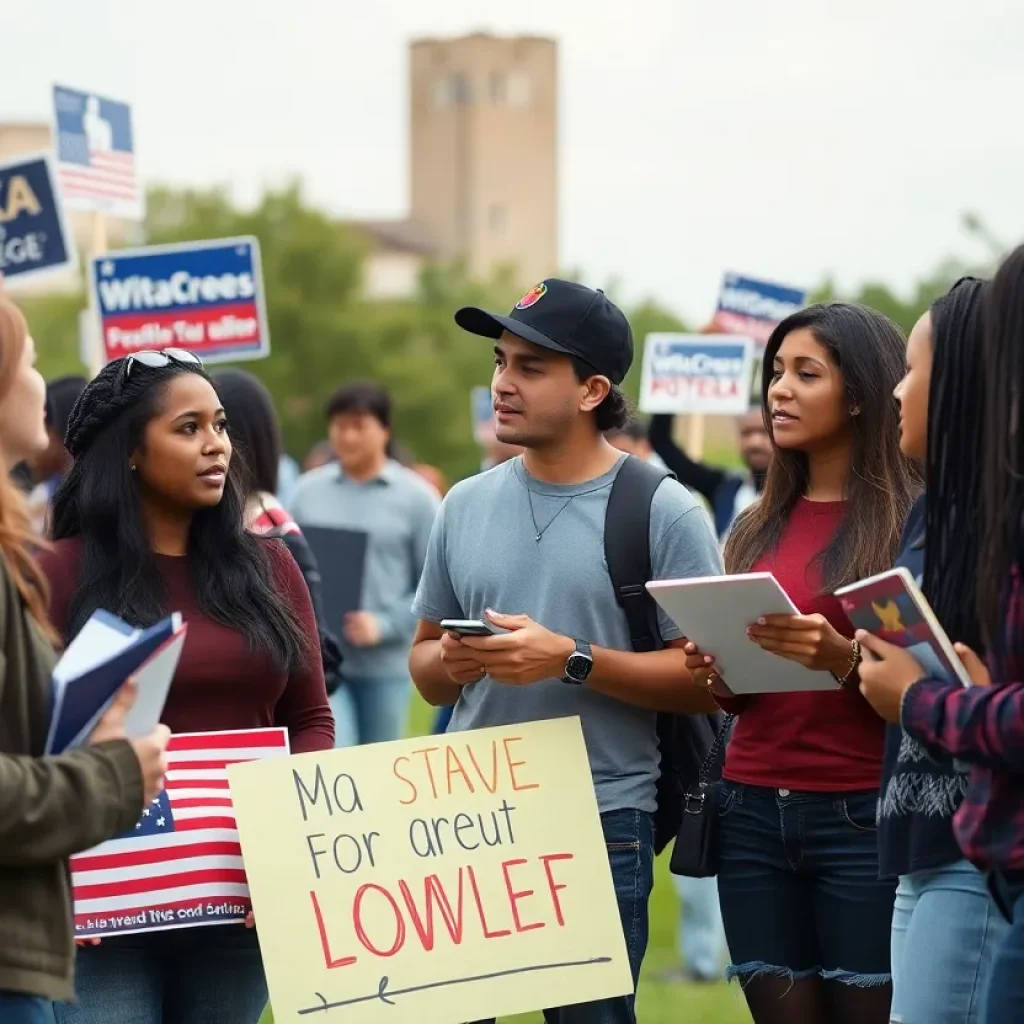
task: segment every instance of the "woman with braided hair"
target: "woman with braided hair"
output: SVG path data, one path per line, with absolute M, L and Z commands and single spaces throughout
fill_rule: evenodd
M 307 586 L 288 549 L 278 540 L 259 538 L 245 528 L 244 466 L 233 454 L 221 401 L 197 357 L 185 351 L 139 352 L 107 365 L 83 392 L 70 417 L 65 443 L 75 463 L 53 499 L 53 547 L 41 560 L 51 584 L 50 618 L 65 636 L 72 636 L 96 609 L 106 609 L 141 627 L 179 610 L 189 625 L 188 635 L 162 719 L 175 733 L 287 726 L 293 753 L 333 747 L 333 720 L 326 695 L 316 622 Z M 268 996 L 255 933 L 236 924 L 111 937 L 80 950 L 76 979 L 78 1006 L 56 1008 L 58 1024 L 103 1024 L 118 1020 L 143 1024 L 250 1024 L 259 1016 Z
M 918 742 L 897 723 L 887 726 L 878 833 L 880 874 L 898 878 L 891 941 L 893 986 L 892 1019 L 908 1024 L 979 1024 L 982 1000 L 999 944 L 1009 928 L 989 896 L 984 875 L 963 856 L 954 836 L 953 820 L 969 785 L 966 766 Z M 927 491 L 912 508 L 896 564 L 915 576 L 945 632 L 955 640 L 967 668 L 981 664 L 972 652 L 984 650 L 975 599 L 981 532 L 961 525 L 978 522 L 981 506 L 981 470 L 984 460 L 982 432 L 969 427 L 983 401 L 982 308 L 987 283 L 964 277 L 932 305 L 911 331 L 906 352 L 907 371 L 896 392 L 901 408 L 901 450 L 924 465 Z M 886 661 L 874 661 L 871 652 L 880 639 L 865 635 L 866 660 L 861 671 L 862 684 L 870 697 L 877 677 L 886 674 Z

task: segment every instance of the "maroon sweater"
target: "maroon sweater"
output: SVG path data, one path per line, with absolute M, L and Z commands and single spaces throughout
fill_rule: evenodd
M 299 622 L 305 641 L 302 663 L 289 674 L 276 668 L 269 653 L 252 649 L 242 633 L 214 622 L 200 610 L 186 557 L 155 556 L 167 586 L 168 611 L 179 611 L 188 625 L 186 640 L 162 719 L 174 733 L 246 729 L 279 726 L 288 728 L 292 753 L 330 749 L 334 739 L 334 723 L 325 688 L 316 624 L 306 583 L 287 548 L 278 541 L 263 541 L 278 589 Z M 51 586 L 50 616 L 54 625 L 67 640 L 68 609 L 78 583 L 81 539 L 70 538 L 41 553 L 38 560 Z
M 719 702 L 725 710 L 738 713 L 722 774 L 731 781 L 765 787 L 820 792 L 838 792 L 876 789 L 880 786 L 884 741 L 884 724 L 854 686 L 834 691 L 752 695 Z M 852 637 L 853 629 L 836 598 L 821 593 L 822 579 L 816 556 L 828 545 L 842 521 L 844 502 L 812 502 L 802 498 L 793 510 L 776 551 L 760 559 L 750 571 L 772 573 L 802 614 L 821 613 L 843 636 Z

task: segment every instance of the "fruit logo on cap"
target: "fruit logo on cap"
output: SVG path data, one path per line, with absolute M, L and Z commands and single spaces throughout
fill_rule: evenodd
M 542 283 L 535 286 L 523 295 L 514 308 L 521 310 L 527 309 L 535 304 L 546 294 L 547 290 L 546 284 Z

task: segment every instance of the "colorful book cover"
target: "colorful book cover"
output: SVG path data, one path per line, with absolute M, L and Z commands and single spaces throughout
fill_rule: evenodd
M 930 676 L 969 685 L 969 680 L 948 639 L 939 627 L 926 601 L 906 574 L 898 569 L 836 591 L 845 613 L 857 629 L 863 629 L 911 653 Z

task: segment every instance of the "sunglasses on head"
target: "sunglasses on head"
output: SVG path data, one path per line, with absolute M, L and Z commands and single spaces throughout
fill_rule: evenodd
M 159 351 L 145 350 L 129 355 L 126 360 L 125 369 L 125 379 L 129 376 L 135 362 L 149 368 L 156 369 L 165 367 L 173 362 L 187 366 L 203 366 L 202 360 L 195 354 L 186 350 L 175 348 L 170 348 Z

